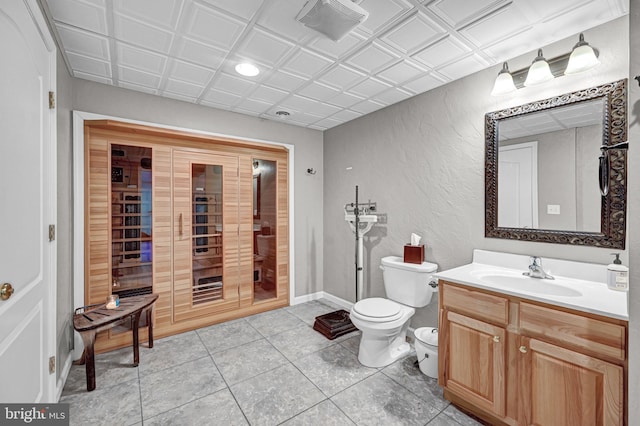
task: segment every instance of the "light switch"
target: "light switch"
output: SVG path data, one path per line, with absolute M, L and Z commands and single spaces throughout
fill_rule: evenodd
M 559 215 L 560 213 L 560 205 L 547 205 L 547 214 L 552 215 Z

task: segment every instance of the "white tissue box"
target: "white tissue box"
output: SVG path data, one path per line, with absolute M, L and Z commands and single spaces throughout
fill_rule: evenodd
M 424 260 L 424 244 L 416 246 L 411 245 L 407 243 L 404 247 L 404 262 L 407 263 L 421 264 Z

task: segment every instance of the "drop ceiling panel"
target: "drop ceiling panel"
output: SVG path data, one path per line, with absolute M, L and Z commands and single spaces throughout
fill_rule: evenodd
M 363 0 L 359 5 L 370 12 L 369 19 L 337 43 L 294 20 L 307 0 L 43 0 L 44 7 L 48 7 L 66 63 L 75 77 L 278 121 L 318 129 L 329 128 L 384 106 L 392 104 L 567 37 L 577 37 L 578 33 L 629 13 L 629 0 Z M 253 78 L 239 76 L 233 68 L 240 60 L 251 60 L 262 72 Z M 291 116 L 283 118 L 274 115 L 275 111 L 290 108 Z M 588 40 L 601 49 L 597 40 Z
M 367 73 L 375 73 L 380 70 L 385 68 L 400 59 L 400 55 L 384 48 L 382 45 L 376 43 L 372 43 L 359 50 L 359 51 L 346 60 L 347 63 Z
M 327 103 L 338 106 L 344 108 L 348 108 L 353 105 L 360 102 L 365 99 L 363 97 L 359 97 L 348 93 L 340 93 L 334 97 L 327 100 Z
M 182 94 L 190 98 L 198 98 L 203 91 L 205 87 L 184 82 L 177 80 L 169 79 L 166 84 L 165 89 L 166 92 L 170 92 L 176 94 Z
M 365 78 L 365 74 L 344 65 L 339 65 L 324 73 L 319 79 L 320 81 L 341 89 L 343 90 L 356 82 Z
M 130 68 L 137 69 L 158 75 L 163 74 L 167 59 L 166 56 L 158 54 L 121 43 L 117 43 L 118 60 L 120 64 Z
M 177 60 L 173 60 L 169 76 L 174 79 L 179 80 L 197 85 L 206 85 L 210 80 L 214 73 L 210 69 L 185 62 Z
M 194 2 L 188 13 L 186 26 L 183 30 L 185 35 L 199 40 L 205 43 L 224 49 L 231 49 L 242 33 L 245 28 L 246 24 L 228 15 L 225 15 L 217 11 L 203 6 Z
M 170 30 L 174 30 L 176 28 L 183 4 L 183 0 L 114 0 L 113 5 L 115 11 L 123 15 L 135 17 L 141 20 L 146 21 Z
M 69 51 L 67 56 L 74 70 L 75 71 L 80 72 L 98 77 L 105 77 L 109 78 L 112 76 L 110 63 L 70 52 Z
M 130 83 L 127 82 L 121 79 L 118 84 L 118 86 L 130 90 L 143 92 L 145 93 L 157 95 L 158 94 L 158 90 L 147 87 L 147 86 Z
M 305 0 L 267 0 L 269 3 L 268 7 L 264 9 L 262 13 L 257 20 L 257 24 L 278 34 L 292 41 L 307 41 L 312 38 L 317 36 L 318 33 L 309 29 L 299 22 L 294 19 L 307 1 Z
M 451 80 L 455 80 L 471 73 L 478 71 L 487 67 L 488 65 L 487 61 L 475 53 L 448 65 L 446 65 L 438 69 L 438 72 Z
M 277 71 L 279 72 L 274 72 L 267 78 L 264 81 L 265 84 L 282 90 L 289 91 L 294 91 L 308 81 L 307 79 L 285 71 Z
M 233 14 L 242 19 L 248 20 L 252 18 L 258 10 L 264 1 L 262 0 L 203 0 L 212 6 Z
M 351 88 L 348 91 L 366 98 L 372 97 L 386 90 L 392 86 L 379 80 L 371 79 L 367 79 Z
M 74 70 L 74 77 L 86 80 L 97 82 L 102 84 L 113 85 L 113 80 L 110 78 L 101 77 L 99 76 L 87 73 L 78 70 Z
M 299 91 L 300 94 L 307 97 L 321 101 L 325 101 L 330 98 L 334 97 L 340 93 L 340 91 L 327 85 L 317 82 L 313 82 Z
M 227 109 L 239 102 L 242 98 L 239 96 L 226 92 L 214 89 L 212 89 L 204 96 L 204 100 L 215 103 L 218 105 L 224 105 Z
M 393 88 L 379 94 L 375 96 L 374 101 L 387 105 L 394 104 L 413 96 L 413 94 L 407 91 L 399 89 Z
M 214 88 L 226 92 L 231 93 L 240 97 L 244 96 L 255 87 L 253 82 L 248 81 L 244 79 L 232 75 L 221 73 L 217 78 L 214 84 Z
M 475 0 L 471 1 L 465 0 L 437 0 L 427 4 L 429 9 L 453 28 L 459 28 L 482 17 L 500 7 L 509 4 L 511 0 Z
M 239 53 L 244 56 L 270 66 L 271 67 L 282 60 L 284 56 L 294 48 L 294 44 L 267 32 L 256 28 L 249 33 L 239 48 Z
M 134 69 L 121 66 L 118 66 L 118 72 L 120 80 L 121 81 L 153 89 L 157 89 L 160 83 L 160 76 L 146 72 Z
M 208 68 L 214 70 L 219 68 L 227 54 L 226 51 L 197 41 L 183 36 L 179 41 L 176 56 L 177 58 L 188 62 L 192 62 Z
M 413 5 L 407 1 L 403 0 L 363 0 L 360 4 L 361 7 L 369 12 L 369 16 L 365 22 L 361 24 L 360 28 L 370 34 L 373 34 L 395 22 L 401 15 L 406 13 L 412 9 Z
M 413 55 L 412 58 L 430 68 L 434 68 L 460 58 L 470 52 L 470 48 L 451 36 L 449 36 L 418 52 Z
M 378 76 L 379 77 L 394 85 L 400 85 L 406 81 L 426 73 L 426 70 L 408 62 L 409 61 L 403 61 L 394 65 L 379 73 Z
M 311 49 L 315 50 L 335 60 L 344 56 L 358 45 L 366 39 L 354 33 L 349 33 L 341 40 L 337 42 L 322 36 L 318 36 L 312 41 L 308 45 Z
M 285 70 L 304 77 L 310 78 L 331 65 L 334 61 L 305 49 L 300 49 L 292 55 L 292 57 L 281 67 Z
M 530 29 L 531 25 L 527 24 L 529 20 L 517 7 L 511 4 L 469 25 L 459 32 L 473 42 L 476 46 L 481 47 L 494 43 Z
M 251 112 L 257 114 L 261 114 L 265 112 L 272 107 L 272 104 L 252 99 L 246 99 L 239 104 L 233 109 L 237 110 L 241 110 Z
M 447 81 L 446 78 L 439 78 L 433 74 L 428 74 L 406 83 L 402 87 L 411 91 L 416 94 L 422 93 L 442 85 Z
M 367 114 L 382 108 L 386 105 L 370 100 L 366 100 L 351 107 L 350 109 L 363 114 Z
M 251 98 L 257 100 L 263 101 L 272 104 L 276 104 L 289 95 L 289 92 L 273 88 L 264 85 L 260 85 L 255 91 L 251 93 Z
M 114 28 L 115 36 L 118 40 L 159 52 L 168 54 L 174 37 L 173 33 L 171 32 L 119 14 L 114 14 Z
M 380 38 L 391 46 L 403 53 L 407 54 L 420 48 L 428 45 L 447 34 L 446 30 L 428 17 L 425 13 L 418 12 L 406 20 L 402 21 L 391 30 Z M 420 37 L 415 36 L 420 33 Z
M 89 31 L 105 35 L 108 35 L 108 30 L 105 7 L 85 2 L 80 0 L 58 0 L 50 3 L 50 10 L 53 16 L 56 21 L 65 23 L 78 28 L 83 28 Z
M 108 38 L 79 29 L 61 24 L 57 24 L 57 31 L 67 52 L 74 53 L 107 61 L 110 61 L 109 41 Z

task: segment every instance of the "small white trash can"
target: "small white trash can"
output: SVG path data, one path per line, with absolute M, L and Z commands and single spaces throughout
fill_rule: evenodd
M 438 332 L 437 328 L 429 327 L 422 327 L 414 330 L 415 340 L 415 348 L 419 365 L 421 372 L 429 377 L 434 378 L 438 378 Z

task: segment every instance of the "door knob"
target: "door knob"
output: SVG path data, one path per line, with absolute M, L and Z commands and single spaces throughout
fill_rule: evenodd
M 519 349 L 520 352 L 523 353 L 527 353 L 527 347 L 525 346 L 520 346 Z
M 13 293 L 14 291 L 12 285 L 8 283 L 4 283 L 0 288 L 0 299 L 5 300 L 9 299 Z
M 495 335 L 494 337 L 493 335 L 493 340 L 494 342 L 499 343 L 500 341 L 500 336 Z

